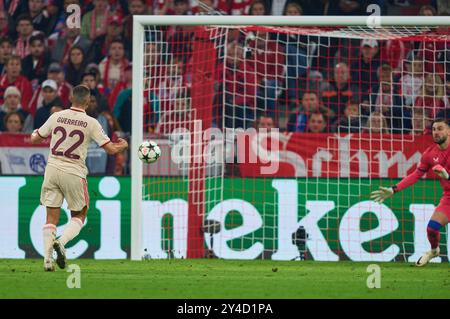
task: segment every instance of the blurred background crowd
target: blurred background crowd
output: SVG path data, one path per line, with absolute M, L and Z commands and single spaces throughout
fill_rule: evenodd
M 382 15 L 448 15 L 450 11 L 450 0 L 374 0 L 370 1 L 336 0 L 203 0 L 199 1 L 181 0 L 0 0 L 0 132 L 17 133 L 29 133 L 43 124 L 51 114 L 70 107 L 69 96 L 71 87 L 84 83 L 91 89 L 92 97 L 87 113 L 98 120 L 111 139 L 130 136 L 131 130 L 132 42 L 132 15 L 185 15 L 208 14 L 251 15 L 367 15 L 366 9 L 369 4 L 379 4 Z M 410 43 L 390 41 L 381 42 L 371 39 L 331 43 L 324 55 L 320 50 L 320 38 L 317 42 L 315 61 L 306 61 L 311 54 L 308 42 L 263 32 L 256 32 L 256 40 L 252 44 L 238 35 L 227 44 L 226 77 L 243 86 L 217 90 L 228 95 L 217 104 L 219 115 L 225 107 L 226 126 L 279 127 L 290 132 L 334 132 L 344 129 L 354 132 L 369 130 L 387 133 L 425 133 L 427 121 L 446 112 L 450 90 L 448 42 L 431 42 L 432 47 L 424 47 L 424 42 Z M 87 164 L 91 174 L 129 175 L 129 159 L 127 154 L 109 158 L 103 150 L 93 145 L 89 149 Z M 263 61 L 266 68 L 274 58 L 281 68 L 267 71 L 274 78 L 236 80 L 249 65 L 243 67 L 245 50 L 262 44 L 263 53 L 259 57 L 254 53 L 254 66 Z M 191 32 L 180 27 L 164 28 L 166 43 L 186 44 Z M 180 48 L 173 44 L 173 59 L 170 63 L 184 82 L 189 68 L 186 59 L 176 54 Z M 67 27 L 68 8 L 72 3 L 81 7 L 81 28 Z M 148 112 L 161 107 L 159 102 L 164 91 L 161 87 L 150 92 Z M 262 103 L 266 112 L 254 116 L 245 114 L 248 105 Z M 148 132 L 158 132 L 158 117 L 149 119 Z M 251 94 L 241 94 L 250 88 L 246 85 L 255 80 L 255 91 Z M 236 95 L 251 96 L 255 101 L 236 101 Z M 287 88 L 282 92 L 276 89 L 280 86 Z M 448 35 L 448 28 L 441 31 Z

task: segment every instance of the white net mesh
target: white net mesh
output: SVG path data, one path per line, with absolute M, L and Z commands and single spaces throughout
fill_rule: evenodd
M 145 32 L 145 83 L 144 132 L 162 146 L 163 156 L 159 162 L 145 168 L 144 196 L 146 200 L 163 202 L 178 200 L 187 219 L 182 230 L 176 229 L 175 215 L 165 205 L 158 214 L 162 218 L 164 251 L 178 249 L 175 256 L 202 257 L 204 247 L 223 258 L 254 258 L 336 260 L 415 260 L 427 248 L 423 230 L 432 212 L 428 206 L 413 206 L 425 203 L 437 205 L 436 180 L 428 180 L 398 195 L 383 207 L 368 200 L 368 193 L 380 185 L 390 185 L 413 170 L 425 148 L 431 143 L 429 128 L 433 118 L 447 117 L 450 63 L 448 27 L 355 27 L 175 26 L 165 27 L 147 26 Z M 291 235 L 303 228 L 309 235 L 306 241 L 291 240 Z M 277 160 L 266 163 L 271 147 L 279 150 Z M 275 163 L 277 170 L 263 174 L 263 168 Z M 278 128 L 279 134 L 267 137 L 266 132 Z M 238 141 L 243 134 L 247 134 L 247 145 Z M 175 239 L 177 230 L 187 235 Z M 186 245 L 174 243 L 185 239 Z M 442 238 L 444 246 L 449 237 Z

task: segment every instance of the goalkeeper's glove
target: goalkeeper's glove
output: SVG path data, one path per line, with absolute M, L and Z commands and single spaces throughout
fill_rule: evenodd
M 446 170 L 445 168 L 438 164 L 439 165 L 435 165 L 432 169 L 436 175 L 437 174 L 440 177 L 447 180 L 449 179 L 449 174 Z
M 394 187 L 380 187 L 379 190 L 373 191 L 371 194 L 370 198 L 374 200 L 376 202 L 381 204 L 386 199 L 392 196 L 395 192 Z

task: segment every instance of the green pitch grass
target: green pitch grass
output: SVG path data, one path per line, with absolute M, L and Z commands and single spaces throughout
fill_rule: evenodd
M 369 289 L 366 284 L 368 275 L 367 266 L 371 263 L 339 262 L 310 262 L 248 261 L 206 260 L 155 260 L 136 262 L 126 260 L 118 261 L 100 261 L 81 259 L 69 261 L 69 265 L 76 264 L 81 268 L 81 289 L 68 289 L 66 283 L 70 273 L 58 269 L 53 273 L 44 273 L 42 260 L 0 260 L 0 298 L 264 298 L 450 298 L 450 263 L 431 264 L 423 268 L 417 268 L 407 263 L 377 263 L 381 268 L 381 289 Z

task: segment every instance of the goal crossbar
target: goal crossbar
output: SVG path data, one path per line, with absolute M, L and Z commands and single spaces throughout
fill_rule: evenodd
M 133 16 L 134 23 L 142 25 L 226 25 L 232 26 L 247 25 L 287 26 L 362 26 L 366 25 L 369 27 L 375 24 L 378 26 L 443 26 L 450 25 L 450 18 L 447 16 L 432 16 L 434 17 L 416 16 L 282 16 L 218 16 L 214 15 L 180 16 L 176 15 L 166 16 L 145 16 Z

